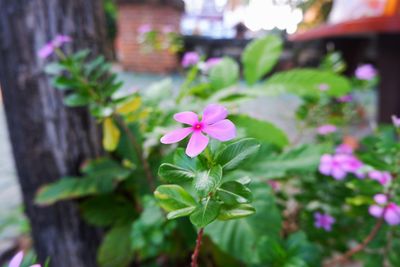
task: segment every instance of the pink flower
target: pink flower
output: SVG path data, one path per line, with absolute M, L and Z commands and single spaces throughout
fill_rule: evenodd
M 351 154 L 353 153 L 353 149 L 352 147 L 348 145 L 343 143 L 344 144 L 341 144 L 337 147 L 335 151 L 337 155 L 338 154 Z
M 369 214 L 377 218 L 381 218 L 383 216 L 386 222 L 390 225 L 396 225 L 400 224 L 400 208 L 396 203 L 392 202 L 391 202 L 387 204 L 388 200 L 386 195 L 382 194 L 378 194 L 373 197 L 376 203 L 376 204 L 369 207 Z
M 379 182 L 380 184 L 385 185 L 391 182 L 392 178 L 391 174 L 388 172 L 384 172 L 376 170 L 373 170 L 368 173 L 369 178 L 370 178 Z
M 376 77 L 377 73 L 376 69 L 370 64 L 365 64 L 358 67 L 355 72 L 355 75 L 358 79 L 363 80 L 371 80 Z
M 190 125 L 191 126 L 175 130 L 163 136 L 160 141 L 164 144 L 170 144 L 179 142 L 191 134 L 192 134 L 186 149 L 186 154 L 191 157 L 194 157 L 198 155 L 205 149 L 210 139 L 202 133 L 204 133 L 211 137 L 220 141 L 227 141 L 236 137 L 236 127 L 230 120 L 226 119 L 228 112 L 223 106 L 215 104 L 210 104 L 204 109 L 201 121 L 196 113 L 189 111 L 177 113 L 173 116 L 175 120 L 184 124 Z
M 138 32 L 141 34 L 145 34 L 151 31 L 152 31 L 152 26 L 149 24 L 143 24 L 138 27 Z
M 57 35 L 54 39 L 46 44 L 39 50 L 38 55 L 40 58 L 44 59 L 48 57 L 52 54 L 53 54 L 54 50 L 60 47 L 65 43 L 68 43 L 72 41 L 72 38 L 66 35 Z
M 200 56 L 195 52 L 186 52 L 184 55 L 181 63 L 184 68 L 197 64 L 200 59 Z
M 400 128 L 400 117 L 395 116 L 397 115 L 392 115 L 392 118 L 391 116 L 393 124 L 396 128 Z
M 328 125 L 323 125 L 317 128 L 317 130 L 318 134 L 323 135 L 327 135 L 329 134 L 337 131 L 337 127 L 335 125 L 327 124 Z
M 327 214 L 322 214 L 318 212 L 317 211 L 314 215 L 315 222 L 314 224 L 316 228 L 322 228 L 326 231 L 331 231 L 332 229 L 332 225 L 334 224 L 335 220 L 331 215 Z
M 22 263 L 24 254 L 23 253 L 21 250 L 20 252 L 15 255 L 11 260 L 8 266 L 9 267 L 20 267 Z M 41 267 L 41 265 L 37 264 L 33 265 L 29 266 L 31 267 Z
M 221 58 L 213 57 L 215 58 L 210 58 L 205 62 L 206 66 L 207 71 L 208 70 L 212 68 L 214 66 L 220 62 L 221 62 L 222 58 Z
M 320 173 L 325 174 L 323 175 L 331 176 L 337 180 L 341 180 L 345 178 L 348 173 L 352 173 L 356 175 L 360 178 L 357 174 L 359 169 L 363 166 L 362 162 L 352 155 L 344 154 L 340 154 L 332 155 L 326 154 L 321 157 L 320 162 L 319 169 Z
M 326 91 L 330 89 L 330 86 L 328 84 L 322 83 L 323 84 L 319 84 L 318 89 L 321 91 Z
M 352 101 L 353 99 L 354 98 L 350 95 L 344 95 L 346 96 L 339 97 L 337 100 L 338 102 L 343 103 L 347 103 Z

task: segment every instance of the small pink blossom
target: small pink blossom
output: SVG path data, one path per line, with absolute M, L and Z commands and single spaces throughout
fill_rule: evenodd
M 323 135 L 327 135 L 333 133 L 337 131 L 337 127 L 335 125 L 327 124 L 328 125 L 323 125 L 317 128 L 317 130 L 318 134 Z
M 342 144 L 341 144 L 337 147 L 335 151 L 337 155 L 338 154 L 353 154 L 353 148 L 350 146 L 344 143 Z
M 335 222 L 335 220 L 331 215 L 327 214 L 322 214 L 318 212 L 317 211 L 314 215 L 315 222 L 314 224 L 316 228 L 322 228 L 326 231 L 330 231 L 332 230 L 332 226 Z
M 54 39 L 46 44 L 39 50 L 38 55 L 40 58 L 44 59 L 48 57 L 52 54 L 53 54 L 54 50 L 60 47 L 65 43 L 68 43 L 72 41 L 72 38 L 66 35 L 57 35 Z
M 382 194 L 378 194 L 374 196 L 374 199 L 376 203 L 376 204 L 370 206 L 369 208 L 369 212 L 373 217 L 380 218 L 383 216 L 386 222 L 390 225 L 396 225 L 400 224 L 400 208 L 396 203 L 392 202 L 388 203 L 388 199 L 386 195 Z
M 337 180 L 343 180 L 348 173 L 352 173 L 356 175 L 360 178 L 357 174 L 360 169 L 363 165 L 361 161 L 358 160 L 355 156 L 346 154 L 339 154 L 333 155 L 325 154 L 320 158 L 319 172 L 325 175 L 330 176 Z
M 330 89 L 330 86 L 328 84 L 322 83 L 323 84 L 319 84 L 318 89 L 321 91 L 326 91 Z
M 391 116 L 393 124 L 396 128 L 400 128 L 400 117 L 395 116 L 397 115 L 392 115 L 392 118 Z
M 281 185 L 280 182 L 279 182 L 275 180 L 268 180 L 267 182 L 275 192 L 280 190 Z
M 151 31 L 152 31 L 152 26 L 149 24 L 143 24 L 139 26 L 138 29 L 137 29 L 140 34 L 145 34 Z
M 365 64 L 358 67 L 355 72 L 355 75 L 358 79 L 363 80 L 371 80 L 375 78 L 377 74 L 377 72 L 373 65 L 369 64 Z
M 222 58 L 213 57 L 215 58 L 210 58 L 205 62 L 206 66 L 207 71 L 208 70 L 210 69 L 214 66 L 221 62 Z
M 352 101 L 353 99 L 354 98 L 350 95 L 347 95 L 337 98 L 337 101 L 341 103 L 347 103 Z
M 20 267 L 22 263 L 24 255 L 22 251 L 21 251 L 15 255 L 11 260 L 8 266 L 9 267 Z M 33 265 L 29 266 L 31 267 L 41 267 L 41 265 L 37 264 Z
M 179 122 L 191 126 L 175 130 L 163 136 L 160 141 L 164 144 L 170 144 L 179 142 L 191 134 L 192 134 L 186 149 L 186 154 L 191 157 L 195 157 L 201 153 L 207 146 L 210 139 L 202 133 L 204 133 L 211 137 L 220 141 L 227 141 L 236 137 L 236 127 L 230 120 L 226 119 L 228 112 L 223 106 L 215 104 L 210 104 L 204 109 L 201 121 L 196 113 L 189 111 L 177 113 L 174 115 L 174 119 Z
M 380 184 L 385 185 L 391 182 L 392 178 L 391 174 L 388 172 L 381 171 L 375 170 L 373 170 L 368 173 L 369 178 L 370 178 L 379 182 Z
M 184 68 L 186 68 L 190 66 L 194 65 L 198 63 L 200 59 L 200 55 L 199 57 L 198 53 L 191 51 L 193 52 L 186 52 L 184 55 L 181 63 Z

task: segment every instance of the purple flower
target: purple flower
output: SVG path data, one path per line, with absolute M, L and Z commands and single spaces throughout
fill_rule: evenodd
M 397 115 L 392 115 L 392 118 L 391 116 L 393 124 L 396 128 L 400 128 L 400 117 L 395 116 Z
M 357 175 L 358 170 L 363 166 L 362 162 L 352 155 L 344 154 L 338 154 L 334 155 L 324 154 L 321 158 L 319 168 L 320 173 L 325 174 L 323 175 L 331 176 L 337 180 L 341 180 L 345 178 L 348 173 L 352 173 Z
M 65 43 L 68 43 L 72 41 L 72 38 L 66 35 L 57 35 L 54 39 L 46 44 L 39 50 L 38 55 L 40 58 L 44 59 L 48 57 L 52 54 L 53 54 L 54 50 L 60 47 Z
M 140 34 L 145 34 L 151 31 L 152 31 L 152 26 L 149 24 L 143 24 L 139 26 L 138 29 L 137 29 Z
M 326 91 L 330 89 L 330 86 L 328 84 L 322 83 L 323 84 L 319 84 L 318 89 L 321 91 Z
M 368 172 L 369 179 L 370 178 L 379 182 L 380 184 L 385 185 L 391 182 L 392 178 L 391 174 L 388 172 L 386 172 L 375 170 Z
M 332 225 L 334 224 L 335 220 L 331 215 L 327 214 L 322 214 L 318 212 L 317 211 L 314 215 L 315 222 L 314 224 L 316 228 L 322 228 L 326 231 L 331 231 L 332 229 Z
M 20 267 L 22 263 L 24 254 L 23 253 L 21 250 L 20 252 L 15 255 L 11 260 L 8 266 L 9 267 Z M 38 264 L 34 264 L 36 265 L 29 266 L 32 267 L 42 267 Z
M 192 51 L 193 52 L 186 52 L 184 55 L 181 63 L 184 68 L 186 68 L 190 66 L 194 65 L 198 63 L 200 59 L 200 57 L 197 53 Z
M 383 216 L 385 221 L 390 225 L 396 225 L 400 224 L 400 208 L 396 203 L 392 202 L 388 203 L 388 199 L 386 195 L 382 194 L 378 194 L 374 196 L 374 199 L 376 204 L 372 205 L 369 208 L 369 214 L 377 218 L 381 218 Z
M 358 79 L 363 80 L 371 80 L 375 78 L 377 74 L 377 72 L 375 68 L 370 64 L 366 64 L 358 67 L 355 72 L 355 75 Z
M 204 133 L 215 139 L 222 141 L 227 141 L 236 137 L 236 127 L 230 120 L 226 119 L 228 112 L 223 106 L 215 104 L 210 104 L 204 109 L 201 121 L 196 113 L 189 111 L 177 113 L 173 116 L 175 120 L 184 124 L 190 125 L 191 126 L 175 130 L 163 136 L 160 141 L 164 144 L 170 144 L 179 142 L 191 134 L 192 134 L 186 149 L 186 154 L 190 157 L 194 157 L 198 155 L 208 146 L 209 138 L 202 133 Z
M 323 125 L 317 128 L 317 130 L 318 134 L 323 135 L 327 135 L 329 134 L 337 131 L 337 127 L 335 125 L 327 124 L 328 125 Z
M 350 146 L 344 143 L 342 144 L 341 144 L 337 147 L 335 151 L 337 155 L 338 154 L 353 154 L 353 148 Z
M 342 96 L 338 98 L 337 97 L 337 101 L 341 103 L 347 103 L 352 101 L 353 99 L 354 98 L 350 95 L 344 95 L 346 96 Z

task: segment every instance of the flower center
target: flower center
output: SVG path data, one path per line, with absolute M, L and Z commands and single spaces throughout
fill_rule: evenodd
M 200 121 L 199 123 L 195 123 L 193 126 L 193 130 L 200 131 L 203 129 L 203 125 Z

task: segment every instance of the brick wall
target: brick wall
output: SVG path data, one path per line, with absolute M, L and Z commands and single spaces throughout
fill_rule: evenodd
M 171 25 L 178 31 L 182 12 L 172 7 L 156 5 L 136 4 L 120 4 L 118 7 L 118 34 L 116 44 L 117 57 L 123 68 L 127 70 L 138 72 L 167 73 L 176 70 L 178 66 L 178 56 L 167 51 L 156 51 L 146 52 L 141 49 L 141 45 L 137 42 L 138 37 L 138 33 L 137 29 L 144 24 L 151 24 L 153 28 L 160 29 L 165 25 Z

